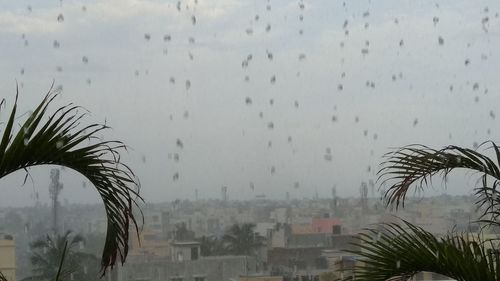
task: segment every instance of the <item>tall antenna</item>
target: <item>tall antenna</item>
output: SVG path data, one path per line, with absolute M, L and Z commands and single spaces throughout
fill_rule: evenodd
M 360 189 L 361 200 L 360 201 L 362 209 L 363 212 L 367 211 L 368 207 L 368 199 L 367 201 L 368 193 L 368 187 L 366 182 L 362 182 Z
M 222 186 L 221 189 L 221 196 L 223 201 L 226 202 L 228 200 L 227 187 L 228 186 Z
M 52 213 L 53 223 L 52 227 L 54 234 L 58 234 L 58 206 L 59 208 L 58 196 L 61 191 L 63 188 L 63 184 L 59 182 L 60 176 L 60 170 L 58 169 L 51 169 L 50 173 L 51 183 L 49 186 L 49 192 L 52 203 Z

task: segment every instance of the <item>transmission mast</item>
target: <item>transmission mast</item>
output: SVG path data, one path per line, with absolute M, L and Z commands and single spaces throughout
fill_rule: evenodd
M 58 227 L 59 227 L 58 222 L 58 211 L 59 207 L 58 196 L 59 194 L 63 188 L 63 183 L 59 182 L 60 176 L 60 170 L 58 169 L 51 169 L 50 173 L 51 183 L 49 186 L 49 190 L 50 198 L 52 202 L 52 217 L 53 221 L 52 228 L 54 234 L 58 234 L 59 230 Z

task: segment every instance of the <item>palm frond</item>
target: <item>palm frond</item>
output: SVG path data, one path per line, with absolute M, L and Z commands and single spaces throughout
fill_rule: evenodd
M 496 162 L 490 158 L 474 150 L 451 145 L 439 150 L 434 149 L 421 145 L 414 145 L 406 146 L 384 155 L 385 161 L 381 164 L 382 166 L 378 173 L 382 186 L 389 182 L 389 187 L 385 192 L 384 196 L 387 201 L 387 205 L 396 207 L 403 206 L 407 194 L 413 185 L 416 189 L 422 189 L 431 182 L 433 176 L 440 175 L 445 181 L 450 171 L 462 168 L 477 172 L 480 176 L 481 185 L 475 189 L 478 207 L 484 208 L 482 218 L 487 217 L 487 222 L 495 224 L 500 215 L 499 209 L 500 205 L 500 195 L 497 187 L 500 183 L 500 149 L 494 142 L 490 142 L 496 154 Z
M 5 126 L 0 144 L 0 178 L 5 176 L 15 171 L 41 165 L 60 165 L 77 171 L 89 180 L 94 186 L 103 200 L 108 221 L 107 234 L 101 261 L 103 275 L 106 268 L 114 265 L 118 260 L 124 263 L 128 252 L 129 229 L 131 222 L 138 233 L 138 225 L 132 209 L 138 208 L 137 201 L 142 199 L 139 194 L 139 183 L 131 169 L 120 161 L 120 152 L 127 149 L 121 141 L 95 141 L 97 133 L 107 129 L 107 125 L 97 124 L 92 124 L 85 126 L 80 126 L 80 121 L 85 117 L 85 113 L 80 113 L 81 108 L 71 104 L 61 107 L 44 122 L 42 120 L 46 115 L 48 107 L 58 94 L 50 90 L 43 100 L 27 118 L 18 131 L 14 132 L 13 127 L 16 116 L 18 93 L 8 121 Z
M 479 280 L 497 280 L 500 276 L 500 255 L 499 251 L 489 250 L 493 245 L 483 241 L 478 237 L 472 237 L 468 235 L 449 235 L 439 238 L 419 227 L 405 221 L 402 225 L 394 224 L 383 224 L 381 229 L 367 229 L 367 232 L 361 234 L 360 243 L 355 243 L 361 250 L 347 251 L 361 257 L 362 265 L 356 266 L 354 270 L 355 280 L 362 281 L 408 280 L 416 274 L 424 271 L 437 273 L 458 280 L 468 281 Z

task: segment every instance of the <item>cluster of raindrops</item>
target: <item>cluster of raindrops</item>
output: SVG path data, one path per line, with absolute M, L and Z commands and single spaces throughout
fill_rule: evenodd
M 281 17 L 281 7 L 273 6 L 272 0 L 254 3 L 255 8 L 248 11 L 241 24 L 234 27 L 238 36 L 248 43 L 232 60 L 227 59 L 232 73 L 227 77 L 237 77 L 233 82 L 242 88 L 232 96 L 242 109 L 238 114 L 249 116 L 263 136 L 258 146 L 271 154 L 286 149 L 294 154 L 302 139 L 299 131 L 284 122 L 283 112 L 294 114 L 290 119 L 301 118 L 317 105 L 308 100 L 319 92 L 325 95 L 326 110 L 322 112 L 317 130 L 341 134 L 345 133 L 345 124 L 349 124 L 349 133 L 368 146 L 371 156 L 381 142 L 386 140 L 385 135 L 370 123 L 375 114 L 363 108 L 384 91 L 398 92 L 397 99 L 419 82 L 418 65 L 410 67 L 402 64 L 418 46 L 414 36 L 404 28 L 413 20 L 400 14 L 386 14 L 388 36 L 382 40 L 377 36 L 380 16 L 370 3 L 363 7 L 357 6 L 347 1 L 334 4 L 337 14 L 331 26 L 335 35 L 328 33 L 323 34 L 332 44 L 324 44 L 330 51 L 331 56 L 319 57 L 310 46 L 315 30 L 307 30 L 315 24 L 314 9 L 309 9 L 309 2 L 298 0 L 291 5 L 285 17 Z M 212 35 L 201 35 L 208 20 L 202 13 L 196 12 L 200 7 L 197 0 L 178 0 L 168 6 L 181 22 L 182 32 L 164 25 L 160 30 L 143 26 L 133 35 L 133 39 L 153 52 L 161 62 L 168 66 L 175 65 L 176 69 L 159 74 L 153 65 L 137 64 L 126 69 L 126 73 L 136 84 L 160 74 L 167 89 L 177 95 L 174 99 L 186 98 L 186 103 L 166 114 L 168 122 L 190 122 L 198 116 L 188 101 L 203 92 L 202 81 L 196 77 L 196 66 L 205 59 L 204 55 Z M 450 18 L 442 13 L 442 7 L 432 4 L 432 10 L 425 18 L 423 24 L 431 30 L 421 39 L 432 54 L 445 59 L 451 58 L 454 53 L 450 51 L 461 41 L 449 33 Z M 469 82 L 463 83 L 455 77 L 443 77 L 442 83 L 436 83 L 436 93 L 444 92 L 450 96 L 465 92 L 469 93 L 468 100 L 479 107 L 488 101 L 488 83 L 472 74 Z M 77 64 L 85 73 L 82 83 L 89 86 L 99 84 L 99 76 L 92 76 L 91 69 L 101 61 L 88 50 L 83 48 L 66 63 L 58 59 L 47 68 L 58 78 L 74 69 L 71 64 Z M 474 47 L 480 44 L 472 40 L 465 45 L 466 51 L 460 53 L 454 61 L 462 70 L 472 72 L 483 63 L 487 63 L 494 58 L 494 52 L 486 49 L 474 54 Z M 169 172 L 172 182 L 181 179 L 181 160 L 186 161 L 184 152 L 191 147 L 192 142 L 187 136 L 175 133 L 173 139 L 169 141 L 168 156 L 175 168 Z M 492 41 L 499 14 L 488 7 L 481 7 L 474 21 L 479 34 Z M 74 45 L 63 35 L 55 33 L 42 44 L 60 58 L 69 46 Z M 314 151 L 315 159 L 322 159 L 323 165 L 334 165 L 341 152 L 335 148 L 336 143 L 329 143 Z M 428 120 L 416 112 L 400 117 L 406 128 L 415 132 L 422 130 L 428 125 Z M 49 17 L 56 27 L 60 27 L 74 22 L 73 13 L 67 13 L 60 9 Z M 282 171 L 279 159 L 272 159 L 262 166 L 267 174 L 276 175 L 276 166 Z M 28 47 L 36 42 L 29 32 L 22 34 L 18 45 Z M 328 77 L 323 85 L 305 85 L 313 75 Z M 24 79 L 33 73 L 25 63 L 15 69 Z M 313 65 L 319 61 L 329 66 L 329 73 L 316 73 Z M 376 58 L 382 51 L 395 54 L 380 66 Z M 497 119 L 494 110 L 487 110 L 481 115 L 491 123 Z M 91 4 L 78 7 L 77 12 L 88 15 L 93 11 Z M 373 162 L 361 165 L 362 169 L 372 174 Z M 29 16 L 36 13 L 36 6 L 28 5 L 25 11 Z M 153 156 L 144 155 L 139 158 L 144 164 L 152 162 Z M 239 128 L 244 138 L 250 135 L 248 128 Z M 213 33 L 213 41 L 218 42 L 219 30 Z M 493 131 L 484 129 L 479 131 L 490 135 Z M 359 107 L 350 108 L 349 102 L 356 103 Z M 286 40 L 280 39 L 285 28 Z M 55 87 L 61 91 L 64 85 L 60 84 Z M 299 189 L 298 180 L 292 187 Z M 443 61 L 435 61 L 436 68 Z M 392 50 L 381 50 L 388 45 Z M 208 79 L 213 74 L 206 70 Z M 217 94 L 203 93 L 205 97 Z M 450 138 L 454 134 L 445 132 Z M 252 178 L 251 189 L 255 188 Z M 260 42 L 256 48 L 254 42 Z M 335 159 L 331 150 L 335 150 Z

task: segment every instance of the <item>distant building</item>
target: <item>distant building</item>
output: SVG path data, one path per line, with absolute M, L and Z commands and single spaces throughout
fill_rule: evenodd
M 194 260 L 185 259 L 182 261 L 174 261 L 167 259 L 150 258 L 146 257 L 128 259 L 126 264 L 122 267 L 117 267 L 116 281 L 224 281 L 239 280 L 239 276 L 246 276 L 256 273 L 257 264 L 255 257 L 239 256 L 214 256 L 210 257 L 200 257 Z
M 12 235 L 4 234 L 0 233 L 0 272 L 5 276 L 8 281 L 16 281 L 16 262 L 15 245 L 15 241 Z

